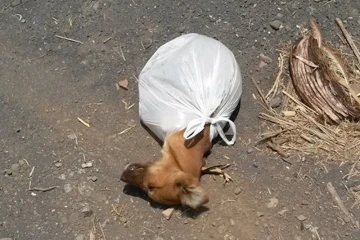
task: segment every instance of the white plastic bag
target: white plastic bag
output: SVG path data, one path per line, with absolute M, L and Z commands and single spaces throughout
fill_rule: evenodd
M 167 134 L 176 130 L 186 129 L 184 133 L 184 138 L 189 139 L 195 136 L 204 129 L 204 124 L 211 123 L 210 132 L 211 140 L 219 134 L 228 145 L 234 144 L 236 137 L 235 125 L 229 118 L 237 106 L 242 92 L 241 75 L 239 67 L 232 52 L 219 41 L 202 35 L 192 33 L 178 37 L 160 47 L 149 60 L 141 72 L 139 78 L 139 111 L 140 117 L 144 124 L 163 141 Z M 228 122 L 232 133 L 232 139 L 228 141 L 222 129 Z

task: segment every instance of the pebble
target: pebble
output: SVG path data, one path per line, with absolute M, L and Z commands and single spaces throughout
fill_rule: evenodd
M 259 55 L 259 56 L 261 60 L 268 64 L 272 63 L 272 59 L 271 58 L 267 56 L 262 53 Z
M 88 206 L 86 206 L 82 208 L 81 212 L 83 213 L 83 217 L 86 218 L 86 217 L 90 217 L 93 213 L 92 209 Z
M 20 166 L 22 166 L 26 164 L 26 161 L 22 159 L 23 160 L 19 160 L 19 162 L 18 162 Z
M 224 237 L 224 240 L 235 240 L 236 238 L 234 236 L 226 234 Z
M 168 221 L 170 219 L 175 209 L 173 208 L 169 208 L 165 210 L 162 212 L 162 214 Z
M 188 219 L 185 219 L 184 222 L 184 224 L 188 224 L 189 223 Z
M 264 213 L 259 211 L 255 213 L 257 214 L 256 215 L 259 219 L 259 217 L 263 217 L 264 215 Z
M 20 0 L 14 0 L 11 4 L 12 7 L 14 7 L 19 5 L 23 2 Z
M 91 168 L 93 166 L 92 162 L 86 162 L 88 163 L 84 163 L 80 166 L 83 168 Z
M 66 175 L 65 174 L 61 174 L 58 178 L 61 180 L 65 180 L 66 179 Z
M 58 169 L 59 168 L 63 165 L 62 164 L 61 162 L 57 162 L 56 164 L 55 162 L 55 165 Z
M 281 19 L 279 18 L 283 18 L 284 15 L 282 13 L 278 13 L 276 16 L 276 18 Z
M 182 33 L 186 31 L 186 26 L 181 26 L 177 28 L 178 33 Z
M 300 221 L 303 221 L 307 219 L 308 218 L 303 215 L 299 215 L 295 217 Z
M 85 237 L 84 234 L 80 234 L 76 236 L 76 240 L 84 240 Z
M 65 183 L 64 188 L 65 193 L 70 193 L 71 192 L 73 188 L 72 188 L 71 184 L 66 184 Z
M 94 190 L 91 186 L 89 186 L 87 182 L 83 182 L 79 184 L 77 189 L 81 196 L 88 197 L 90 197 Z
M 127 223 L 127 219 L 126 218 L 122 216 L 122 217 L 119 218 L 120 222 L 124 223 L 123 224 Z
M 12 171 L 9 169 L 5 169 L 4 172 L 4 174 L 10 176 L 8 175 L 12 175 Z
M 273 108 L 277 108 L 281 105 L 282 101 L 281 97 L 277 96 L 276 96 L 270 100 L 270 106 Z
M 281 216 L 282 216 L 289 210 L 286 208 L 283 209 L 277 213 Z
M 309 202 L 307 200 L 303 200 L 301 203 L 301 205 L 309 205 Z
M 145 49 L 149 48 L 152 44 L 153 42 L 151 38 L 147 38 L 143 40 L 142 43 Z
M 270 22 L 270 26 L 275 30 L 279 30 L 282 26 L 282 22 L 278 20 L 273 20 L 275 21 Z
M 98 177 L 96 176 L 92 176 L 91 179 L 94 183 L 95 182 L 98 180 Z
M 99 6 L 99 2 L 95 2 L 93 6 L 93 8 L 96 12 L 98 10 Z
M 254 148 L 250 147 L 247 149 L 247 154 L 252 154 L 250 153 L 254 152 Z
M 343 218 L 343 219 L 345 223 L 348 223 L 352 220 L 350 218 L 346 216 L 346 217 Z
M 279 201 L 278 199 L 273 197 L 274 198 L 269 199 L 269 203 L 267 205 L 268 208 L 274 208 L 278 205 Z
M 258 68 L 261 69 L 267 66 L 268 64 L 265 62 L 264 61 L 260 61 Z
M 242 192 L 242 188 L 238 187 L 234 190 L 234 194 L 237 195 L 238 195 Z
M 236 223 L 235 222 L 233 219 L 230 219 L 230 224 L 233 226 L 235 226 Z
M 222 225 L 217 228 L 218 233 L 222 234 L 226 232 L 227 229 L 225 225 Z
M 11 166 L 11 171 L 14 173 L 19 172 L 20 168 L 20 165 L 17 163 L 13 164 Z

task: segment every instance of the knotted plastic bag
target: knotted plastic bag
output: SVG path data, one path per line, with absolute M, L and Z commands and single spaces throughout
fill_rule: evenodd
M 219 134 L 227 145 L 234 144 L 236 137 L 236 126 L 229 118 L 239 103 L 242 91 L 241 73 L 233 53 L 222 43 L 206 36 L 192 33 L 178 37 L 161 46 L 148 61 L 139 76 L 139 114 L 143 123 L 162 140 L 171 132 L 187 128 L 184 133 L 184 139 L 190 139 L 202 131 L 205 125 L 210 123 L 210 136 L 212 140 Z M 223 128 L 228 122 L 232 136 L 230 140 L 224 135 Z

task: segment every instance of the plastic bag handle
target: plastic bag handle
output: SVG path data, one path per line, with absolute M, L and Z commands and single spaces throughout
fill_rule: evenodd
M 187 140 L 193 138 L 203 130 L 205 125 L 209 123 L 214 126 L 217 132 L 225 143 L 228 145 L 232 145 L 235 143 L 236 137 L 236 128 L 234 122 L 226 118 L 220 117 L 219 118 L 195 119 L 190 121 L 184 133 L 184 138 Z M 232 132 L 232 139 L 228 140 L 224 133 L 222 128 L 219 124 L 220 122 L 224 122 L 229 123 L 231 132 Z

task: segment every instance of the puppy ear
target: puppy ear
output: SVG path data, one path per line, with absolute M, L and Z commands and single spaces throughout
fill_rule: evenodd
M 204 189 L 194 184 L 189 177 L 181 177 L 178 182 L 178 186 L 180 190 L 179 193 L 180 198 L 182 205 L 185 205 L 190 207 L 194 209 L 198 208 L 209 201 L 209 199 Z

